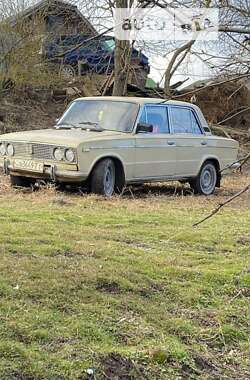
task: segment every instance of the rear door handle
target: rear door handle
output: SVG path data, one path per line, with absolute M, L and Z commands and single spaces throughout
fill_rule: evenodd
M 167 141 L 168 145 L 173 146 L 175 145 L 175 141 L 168 141 L 168 143 Z
M 201 145 L 206 146 L 207 145 L 207 141 L 203 141 L 202 140 Z

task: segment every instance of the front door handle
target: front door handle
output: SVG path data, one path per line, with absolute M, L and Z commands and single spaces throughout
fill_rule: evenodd
M 207 141 L 203 141 L 202 140 L 201 145 L 206 146 L 207 145 Z
M 175 141 L 168 141 L 168 143 L 167 141 L 168 145 L 172 146 L 175 145 Z

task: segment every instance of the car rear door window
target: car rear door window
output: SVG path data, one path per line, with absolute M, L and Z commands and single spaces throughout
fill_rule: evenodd
M 188 108 L 182 107 L 177 107 L 171 106 L 171 119 L 173 131 L 173 133 L 178 134 L 182 133 L 189 134 L 202 134 L 199 124 L 192 110 Z
M 146 106 L 143 111 L 140 120 L 141 123 L 145 123 L 153 125 L 153 133 L 159 134 L 164 133 L 170 133 L 168 117 L 167 111 L 167 107 L 165 106 Z
M 191 118 L 192 126 L 193 134 L 199 135 L 203 133 L 202 132 L 198 122 L 192 110 L 190 110 Z

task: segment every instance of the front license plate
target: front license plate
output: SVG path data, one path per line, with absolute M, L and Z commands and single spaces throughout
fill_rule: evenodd
M 34 161 L 30 160 L 26 160 L 16 159 L 14 163 L 14 168 L 17 169 L 25 170 L 30 171 L 36 172 L 43 173 L 43 163 L 38 163 Z

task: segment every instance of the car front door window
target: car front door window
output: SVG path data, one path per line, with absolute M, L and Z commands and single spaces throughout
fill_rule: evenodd
M 140 120 L 141 123 L 145 123 L 150 124 L 153 126 L 153 133 L 155 134 L 170 133 L 167 111 L 167 110 L 166 106 L 146 106 L 143 111 Z

